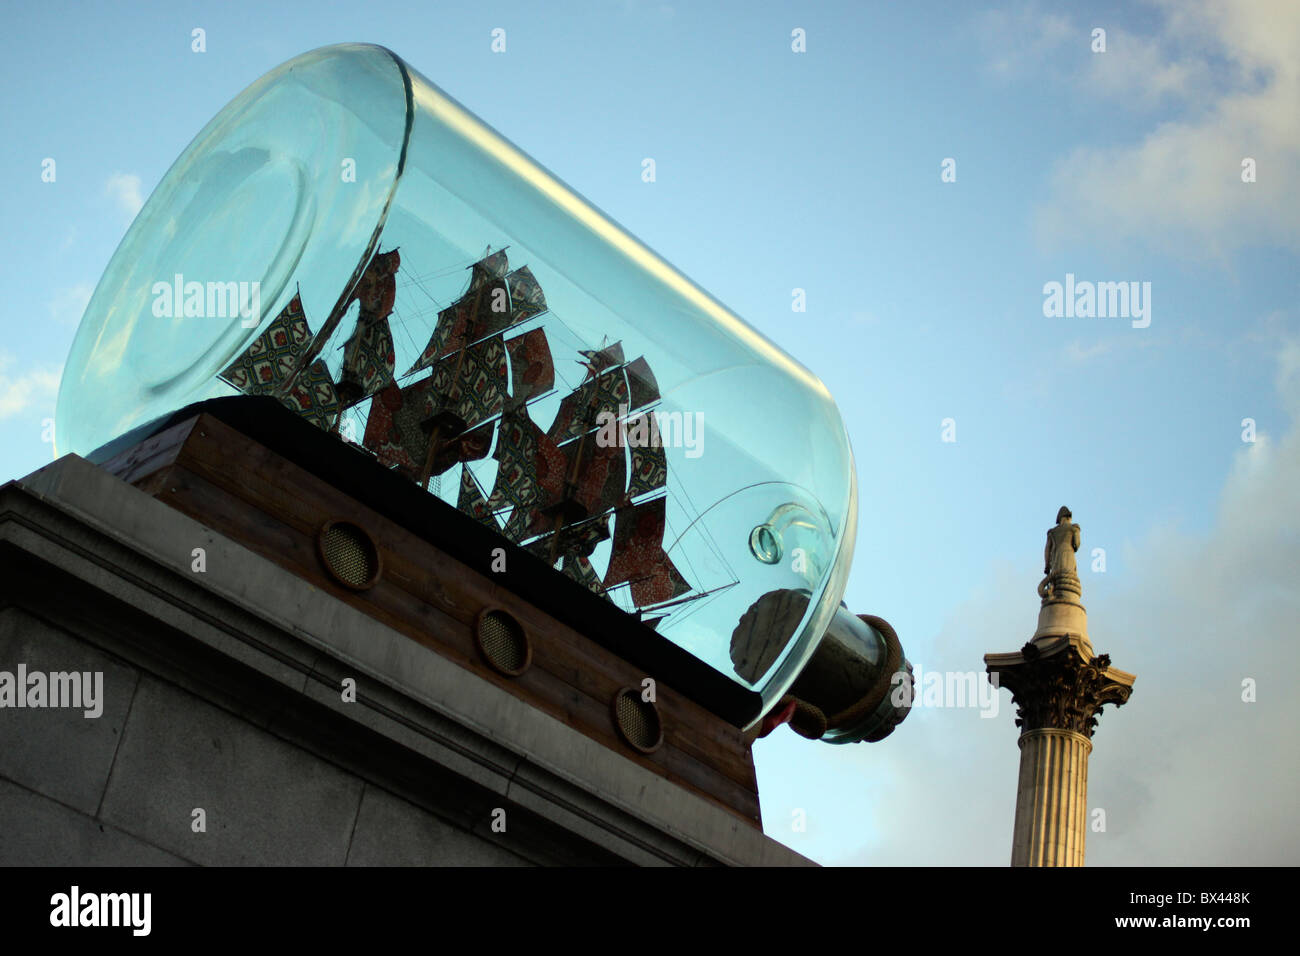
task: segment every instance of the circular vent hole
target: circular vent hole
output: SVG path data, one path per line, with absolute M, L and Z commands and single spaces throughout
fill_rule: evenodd
M 487 662 L 494 669 L 508 676 L 520 676 L 531 664 L 531 648 L 522 627 L 511 615 L 499 610 L 489 610 L 480 615 L 477 628 L 477 639 L 480 651 Z
M 366 589 L 374 585 L 380 574 L 380 562 L 377 548 L 368 534 L 359 527 L 347 522 L 330 522 L 324 527 L 320 536 L 320 550 L 326 568 L 338 582 L 352 589 Z
M 657 708 L 654 703 L 643 700 L 639 692 L 632 688 L 625 688 L 616 695 L 614 702 L 614 716 L 617 729 L 624 740 L 636 749 L 644 753 L 650 753 L 657 749 L 662 741 L 662 726 Z

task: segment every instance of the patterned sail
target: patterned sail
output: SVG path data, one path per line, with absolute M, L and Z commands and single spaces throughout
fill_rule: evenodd
M 621 366 L 613 368 L 585 381 L 576 390 L 563 397 L 549 433 L 557 444 L 577 437 L 596 428 L 605 414 L 616 416 L 620 414 L 620 408 L 628 404 L 629 390 L 626 376 Z
M 545 560 L 549 560 L 553 550 L 556 556 L 570 557 L 574 556 L 589 557 L 599 543 L 609 538 L 609 517 L 607 514 L 575 524 L 562 527 L 559 531 L 537 538 L 526 545 L 526 549 Z
M 376 395 L 371 405 L 362 444 L 376 455 L 381 464 L 396 468 L 410 475 L 418 473 L 427 450 L 428 437 L 422 427 L 428 405 L 421 393 L 429 389 L 431 383 L 426 379 L 403 388 L 394 383 L 387 386 Z
M 396 274 L 400 266 L 400 256 L 397 249 L 375 255 L 367 267 L 353 292 L 352 298 L 359 302 L 360 322 L 369 322 L 389 317 L 394 307 L 396 292 Z
M 321 429 L 331 429 L 340 411 L 340 404 L 332 378 L 323 361 L 317 360 L 301 373 L 288 393 L 281 399 L 282 403 Z
M 299 359 L 311 344 L 312 334 L 303 311 L 300 296 L 296 294 L 289 303 L 239 358 L 220 374 L 220 378 L 247 395 L 275 394 L 293 372 Z M 299 374 L 288 392 L 279 399 L 286 406 L 319 427 L 326 429 L 332 428 L 341 407 L 333 380 L 323 361 L 317 360 Z
M 513 323 L 506 283 L 503 279 L 493 279 L 483 287 L 482 291 L 473 294 L 479 299 L 477 318 L 468 335 L 468 341 L 472 343 L 508 329 Z
M 588 367 L 593 373 L 597 374 L 609 368 L 624 364 L 625 360 L 621 342 L 616 342 L 611 345 L 598 350 L 580 350 L 580 354 L 586 358 Z
M 355 404 L 374 394 L 393 382 L 395 363 L 395 349 L 388 318 L 384 317 L 368 323 L 359 322 L 345 350 L 339 391 L 348 405 Z
M 552 525 L 541 519 L 540 509 L 562 497 L 569 465 L 566 455 L 554 443 L 529 417 L 525 406 L 509 410 L 503 415 L 496 455 L 499 465 L 496 482 L 489 502 L 494 511 L 514 505 L 503 534 L 511 540 L 517 542 L 550 529 Z
M 658 400 L 660 395 L 656 379 L 644 357 L 638 357 L 626 366 L 625 371 L 628 378 L 630 395 L 629 408 L 634 410 L 642 408 Z
M 502 532 L 505 537 L 515 543 L 519 543 L 530 536 L 529 525 L 534 511 L 528 507 L 517 507 L 507 520 Z
M 527 526 L 527 533 L 533 535 L 553 532 L 555 520 L 549 509 L 565 500 L 580 507 L 580 514 L 595 516 L 612 511 L 623 499 L 626 486 L 626 456 L 621 445 L 601 446 L 590 436 L 557 447 L 565 460 L 564 473 L 565 481 L 557 493 L 546 493 L 532 510 Z
M 461 482 L 458 500 L 458 510 L 469 515 L 493 530 L 500 531 L 500 527 L 470 470 L 467 466 L 462 471 Z
M 555 370 L 550 348 L 544 330 L 539 328 L 507 340 L 505 344 L 510 357 L 511 373 L 511 394 L 508 405 L 520 405 L 552 389 L 554 385 Z
M 566 458 L 529 417 L 526 407 L 519 406 L 506 411 L 500 422 L 497 446 L 494 456 L 498 463 L 497 475 L 488 503 L 489 510 L 496 512 L 509 507 L 530 509 L 542 501 L 557 498 L 563 492 Z
M 504 280 L 493 280 L 479 290 L 467 294 L 439 313 L 436 326 L 427 345 L 407 374 L 429 367 L 442 358 L 454 355 L 468 346 L 505 328 L 511 323 Z
M 566 554 L 561 565 L 562 573 L 596 593 L 607 597 L 599 576 L 588 558 L 582 555 Z
M 295 294 L 289 303 L 239 358 L 218 376 L 245 394 L 256 395 L 272 393 L 292 372 L 298 359 L 311 343 L 312 333 L 305 316 L 299 294 Z
M 622 344 L 617 342 L 601 350 L 582 350 L 587 368 L 593 373 L 576 389 L 562 400 L 550 433 L 557 443 L 564 442 L 601 425 L 606 415 L 619 416 L 630 410 L 640 409 L 658 400 L 660 396 L 657 382 L 643 356 L 625 365 Z
M 512 323 L 507 282 L 508 261 L 503 249 L 471 265 L 471 281 L 468 291 L 449 307 L 439 312 L 437 324 L 428 344 L 407 374 L 429 367 L 440 359 L 458 352 L 477 341 L 504 329 Z
M 350 406 L 374 394 L 392 382 L 395 368 L 395 350 L 389 320 L 395 303 L 396 289 L 396 273 L 400 265 L 400 253 L 396 249 L 374 257 L 363 274 L 352 297 L 359 302 L 359 313 L 355 329 L 346 346 L 338 389 L 341 403 Z
M 431 433 L 424 428 L 436 410 L 433 378 L 426 378 L 404 388 L 391 385 L 380 391 L 372 404 L 363 441 L 363 446 L 375 453 L 380 462 L 413 476 L 421 471 L 429 451 Z M 495 423 L 488 421 L 459 435 L 440 438 L 435 454 L 431 474 L 441 474 L 458 463 L 485 457 L 490 446 Z
M 661 497 L 644 503 L 619 510 L 616 515 L 612 552 L 604 583 L 606 590 L 628 581 L 633 601 L 637 607 L 645 607 L 669 601 L 690 591 L 691 587 L 678 571 L 662 545 L 666 517 L 665 499 Z
M 427 368 L 440 358 L 453 353 L 466 344 L 465 333 L 468 323 L 468 312 L 471 305 L 459 300 L 451 306 L 439 312 L 435 328 L 426 347 L 406 374 Z
M 629 480 L 625 501 L 650 493 L 666 486 L 668 473 L 666 454 L 662 445 L 654 412 L 648 411 L 625 422 L 626 434 L 630 452 L 631 464 Z
M 486 422 L 481 426 L 471 429 L 452 439 L 440 442 L 435 454 L 430 475 L 440 475 L 458 464 L 485 458 L 491 446 L 495 422 Z
M 493 416 L 502 410 L 507 393 L 507 369 L 505 344 L 499 335 L 467 348 L 439 362 L 428 380 L 431 384 L 428 415 L 432 415 L 439 411 L 450 411 L 470 427 Z
M 509 265 L 505 250 L 502 249 L 470 265 L 471 273 L 470 292 L 475 292 L 481 287 L 492 282 L 505 279 L 509 270 Z
M 578 476 L 571 495 L 589 514 L 593 515 L 612 510 L 623 500 L 627 480 L 625 451 L 620 445 L 605 446 L 588 436 L 585 440 L 572 442 L 559 447 L 565 454 L 569 469 L 567 473 L 571 475 L 576 471 Z
M 531 271 L 526 265 L 506 275 L 512 307 L 512 324 L 518 324 L 544 312 L 547 308 L 546 300 L 543 291 Z

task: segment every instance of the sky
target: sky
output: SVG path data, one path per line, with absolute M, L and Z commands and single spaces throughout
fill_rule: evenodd
M 1280 678 L 1300 665 L 1300 429 L 1300 5 L 1290 2 L 1206 2 L 942 4 L 716 2 L 380 3 L 47 3 L 11 7 L 0 43 L 0 290 L 0 481 L 23 476 L 52 459 L 49 429 L 62 365 L 91 292 L 140 205 L 197 131 L 245 86 L 286 59 L 331 42 L 368 41 L 389 47 L 819 376 L 838 401 L 858 465 L 858 537 L 846 599 L 850 609 L 887 618 L 920 672 L 983 674 L 983 654 L 1016 650 L 1034 633 L 1044 533 L 1065 503 L 1083 529 L 1079 563 L 1093 646 L 1137 678 L 1131 703 L 1101 714 L 1089 772 L 1088 865 L 1300 863 L 1300 706 Z M 755 746 L 766 833 L 826 865 L 1004 865 L 1009 861 L 1018 751 L 1009 692 L 992 708 L 923 705 L 884 743 L 835 746 L 803 740 L 784 727 Z M 1078 281 L 1139 283 L 1145 317 L 1047 315 L 1045 285 Z M 807 312 L 791 312 L 794 288 L 806 290 Z M 491 52 L 493 29 L 506 30 L 506 52 Z M 57 160 L 56 182 L 41 181 L 45 158 Z M 205 30 L 206 52 L 192 51 L 192 29 Z M 641 179 L 645 157 L 656 162 L 655 182 Z

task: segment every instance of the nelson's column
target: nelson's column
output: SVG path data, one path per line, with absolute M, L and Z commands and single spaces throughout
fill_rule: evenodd
M 1067 507 L 1059 509 L 1056 526 L 1048 530 L 1044 558 L 1044 578 L 1037 588 L 1042 600 L 1037 631 L 1018 652 L 984 655 L 989 679 L 1011 690 L 1017 710 L 1021 752 L 1011 861 L 1013 866 L 1080 866 L 1084 863 L 1087 804 L 1087 766 L 1097 719 L 1105 703 L 1120 705 L 1128 701 L 1136 676 L 1111 667 L 1109 655 L 1095 655 L 1090 642 L 1075 558 L 1080 542 L 1080 530 Z

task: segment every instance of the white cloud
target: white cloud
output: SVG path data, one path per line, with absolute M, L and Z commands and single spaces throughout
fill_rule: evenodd
M 1112 97 L 1130 106 L 1153 107 L 1171 99 L 1189 102 L 1200 98 L 1207 90 L 1211 78 L 1207 61 L 1192 56 L 1178 60 L 1172 59 L 1177 54 L 1169 50 L 1167 40 L 1134 35 L 1116 26 L 1107 30 L 1107 48 L 1105 53 L 1090 55 L 1083 83 L 1086 91 Z
M 39 366 L 29 368 L 23 372 L 15 374 L 13 370 L 15 360 L 12 355 L 0 352 L 0 419 L 10 418 L 32 407 L 48 403 L 52 412 L 52 400 L 56 397 L 62 371 Z
M 1106 760 L 1089 803 L 1103 806 L 1124 825 L 1116 840 L 1098 836 L 1093 861 L 1105 864 L 1300 864 L 1300 825 L 1292 813 L 1300 787 L 1300 708 L 1286 678 L 1300 665 L 1294 622 L 1300 614 L 1300 399 L 1283 380 L 1280 391 L 1294 420 L 1282 438 L 1273 441 L 1264 422 L 1257 443 L 1241 445 L 1224 488 L 1214 529 L 1203 538 L 1168 529 L 1133 548 L 1125 563 L 1138 569 L 1133 583 L 1105 609 L 1117 665 L 1139 673 L 1131 705 L 1108 719 L 1118 728 L 1107 735 L 1107 715 L 1095 743 Z M 1300 342 L 1285 345 L 1279 373 L 1293 375 Z M 1242 681 L 1257 681 L 1258 701 L 1242 701 Z
M 142 181 L 138 175 L 115 172 L 109 176 L 105 188 L 105 193 L 117 203 L 130 220 L 138 214 L 144 203 L 144 199 L 142 195 Z
M 1160 33 L 1145 40 L 1119 31 L 1105 54 L 1096 54 L 1081 78 L 1083 90 L 1132 106 L 1150 106 L 1157 101 L 1174 101 L 1169 114 L 1136 142 L 1081 147 L 1063 159 L 1053 173 L 1053 200 L 1038 211 L 1038 223 L 1046 236 L 1078 238 L 1082 232 L 1109 240 L 1126 236 L 1194 255 L 1218 258 L 1243 247 L 1276 245 L 1300 250 L 1300 210 L 1295 185 L 1300 176 L 1300 4 L 1282 1 L 1217 5 L 1206 0 L 1161 0 L 1165 19 Z M 1242 182 L 1242 163 L 1247 157 L 1256 161 L 1256 183 Z

